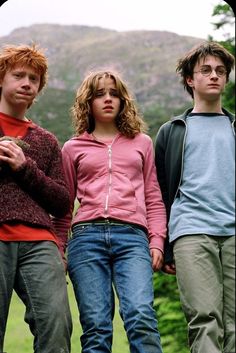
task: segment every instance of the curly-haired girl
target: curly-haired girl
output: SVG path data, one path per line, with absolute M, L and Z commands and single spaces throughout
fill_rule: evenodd
M 114 311 L 114 301 L 113 284 L 119 299 L 121 316 L 124 323 L 132 353 L 162 352 L 153 303 L 152 273 L 161 268 L 163 259 L 163 245 L 166 234 L 166 214 L 156 176 L 152 139 L 144 133 L 145 124 L 136 107 L 133 99 L 126 85 L 117 73 L 107 70 L 90 73 L 78 89 L 75 103 L 71 110 L 76 133 L 75 137 L 66 142 L 62 150 L 65 173 L 71 196 L 71 211 L 64 219 L 55 219 L 54 223 L 61 241 L 61 247 L 65 248 L 68 231 L 72 222 L 72 235 L 68 245 L 68 271 L 72 281 L 79 310 L 83 333 L 81 339 L 83 352 L 111 352 L 112 338 L 112 322 Z M 72 220 L 74 201 L 77 197 L 80 205 Z

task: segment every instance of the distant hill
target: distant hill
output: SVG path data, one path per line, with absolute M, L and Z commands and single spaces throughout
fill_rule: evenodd
M 62 143 L 72 134 L 69 111 L 74 99 L 76 90 L 87 72 L 93 69 L 104 67 L 112 67 L 120 72 L 134 93 L 139 106 L 150 126 L 150 135 L 155 134 L 160 123 L 168 119 L 173 114 L 187 106 L 191 101 L 187 93 L 183 89 L 175 72 L 176 63 L 177 59 L 193 46 L 203 40 L 202 39 L 186 36 L 182 36 L 166 31 L 134 31 L 120 32 L 97 27 L 42 24 L 36 24 L 29 27 L 19 28 L 11 32 L 8 36 L 0 37 L 0 45 L 7 44 L 29 44 L 34 42 L 45 48 L 49 63 L 49 83 L 43 94 L 38 98 L 38 103 L 30 109 L 29 114 L 32 119 L 55 133 Z

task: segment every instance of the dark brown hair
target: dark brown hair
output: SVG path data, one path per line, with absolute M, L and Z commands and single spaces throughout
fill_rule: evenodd
M 179 73 L 182 79 L 181 81 L 184 87 L 193 99 L 193 91 L 191 87 L 187 83 L 187 78 L 189 77 L 193 78 L 193 74 L 194 68 L 197 62 L 201 59 L 205 59 L 209 55 L 217 57 L 221 59 L 226 69 L 226 81 L 228 83 L 230 71 L 234 68 L 234 64 L 235 60 L 233 55 L 221 45 L 219 43 L 211 41 L 207 41 L 195 46 L 181 58 L 178 61 L 177 65 L 176 72 Z

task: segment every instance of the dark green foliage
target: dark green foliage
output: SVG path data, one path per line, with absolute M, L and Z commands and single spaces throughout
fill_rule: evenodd
M 231 81 L 228 83 L 223 96 L 222 101 L 223 106 L 233 113 L 235 113 L 235 82 Z
M 61 144 L 62 144 L 73 135 L 72 123 L 70 115 L 70 109 L 73 103 L 74 103 L 75 93 L 71 91 L 67 90 L 61 90 L 49 87 L 44 91 L 42 95 L 37 98 L 36 104 L 33 104 L 28 113 L 28 117 L 41 126 L 55 134 L 59 140 Z
M 161 338 L 164 352 L 167 353 L 188 353 L 187 334 L 187 326 L 182 309 L 180 304 L 179 297 L 179 293 L 175 276 L 163 274 L 162 272 L 154 274 L 154 290 L 155 298 L 154 306 L 157 312 L 159 329 L 161 334 Z
M 232 8 L 226 3 L 217 5 L 214 9 L 212 16 L 217 19 L 213 24 L 216 30 L 224 28 L 228 25 L 228 27 L 235 26 L 235 16 Z M 231 80 L 227 85 L 223 97 L 222 102 L 224 107 L 235 114 L 235 80 L 233 81 Z M 225 36 L 225 40 L 218 42 L 222 45 L 233 55 L 235 56 L 235 36 L 230 35 L 226 29 Z
M 154 140 L 157 133 L 162 124 L 169 120 L 171 117 L 176 116 L 184 112 L 187 108 L 191 107 L 191 103 L 186 103 L 186 104 L 178 108 L 173 106 L 173 108 L 166 109 L 163 107 L 156 104 L 151 106 L 145 110 L 143 114 L 144 118 L 147 123 L 149 128 L 148 133 L 152 138 Z

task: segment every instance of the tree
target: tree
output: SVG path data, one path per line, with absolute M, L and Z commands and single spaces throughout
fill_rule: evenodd
M 226 3 L 222 4 L 219 4 L 214 7 L 212 15 L 214 17 L 216 17 L 216 22 L 212 23 L 216 30 L 228 28 L 227 29 L 233 28 L 231 27 L 235 25 L 235 15 L 232 8 Z M 235 81 L 230 80 L 226 87 L 225 91 L 222 98 L 222 102 L 224 107 L 230 111 L 235 113 Z M 235 55 L 235 36 L 234 36 L 225 30 L 224 36 L 225 40 L 218 42 L 222 45 L 232 54 Z

